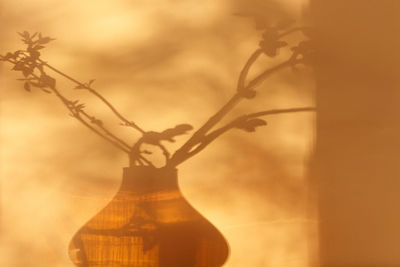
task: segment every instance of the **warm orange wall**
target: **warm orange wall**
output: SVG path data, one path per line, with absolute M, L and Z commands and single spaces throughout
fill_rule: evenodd
M 400 243 L 400 215 L 399 211 L 400 195 L 400 166 L 399 161 L 400 141 L 400 104 L 400 54 L 398 48 L 400 44 L 400 3 L 396 1 L 314 0 L 312 4 L 312 10 L 319 36 L 319 62 L 316 68 L 317 90 L 316 98 L 318 107 L 316 153 L 316 183 L 319 194 L 320 206 L 320 246 L 321 266 L 339 266 L 343 267 L 364 266 L 400 266 L 400 256 L 398 250 Z
M 276 9 L 267 1 L 201 1 L 189 0 L 181 1 L 71 0 L 65 1 L 43 0 L 26 1 L 2 0 L 0 7 L 1 40 L 0 53 L 20 48 L 20 42 L 16 32 L 25 30 L 38 31 L 56 38 L 43 52 L 43 58 L 66 72 L 83 81 L 96 80 L 94 86 L 120 108 L 121 112 L 147 129 L 162 130 L 180 123 L 192 123 L 196 128 L 228 99 L 234 91 L 240 69 L 248 57 L 257 47 L 261 33 L 255 31 L 252 19 L 232 15 L 244 10 L 279 17 L 282 10 L 299 16 L 303 2 L 291 0 L 280 1 L 284 6 Z M 109 201 L 118 188 L 127 161 L 126 157 L 88 131 L 67 115 L 67 111 L 52 97 L 37 91 L 29 94 L 24 91 L 16 73 L 9 71 L 9 66 L 1 64 L 0 162 L 2 217 L 0 266 L 15 267 L 25 266 L 58 267 L 73 266 L 67 257 L 67 246 L 75 231 Z M 305 170 L 313 136 L 313 113 L 286 115 L 269 119 L 269 126 L 253 134 L 236 131 L 229 133 L 191 161 L 181 166 L 179 173 L 183 193 L 193 205 L 217 226 L 227 238 L 231 247 L 231 255 L 226 267 L 307 267 L 308 256 L 304 229 L 316 223 L 305 215 Z M 285 71 L 260 89 L 259 97 L 250 102 L 246 101 L 235 111 L 235 115 L 272 108 L 284 108 L 313 105 L 313 86 L 310 70 L 303 69 L 296 73 Z M 86 95 L 75 95 L 72 84 L 58 80 L 59 87 L 71 97 L 82 98 L 89 108 L 131 143 L 138 137 L 129 130 L 118 126 L 118 122 L 100 104 Z M 284 52 L 276 61 L 285 60 L 289 54 Z M 263 68 L 272 64 L 265 60 Z

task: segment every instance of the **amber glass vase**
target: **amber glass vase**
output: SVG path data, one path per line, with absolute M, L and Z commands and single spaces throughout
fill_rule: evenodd
M 70 244 L 69 250 L 70 258 L 77 267 L 218 267 L 223 265 L 228 255 L 228 245 L 221 233 L 186 201 L 180 192 L 177 181 L 177 170 L 170 168 L 133 167 L 124 169 L 122 185 L 116 195 L 107 206 L 82 227 L 75 235 Z

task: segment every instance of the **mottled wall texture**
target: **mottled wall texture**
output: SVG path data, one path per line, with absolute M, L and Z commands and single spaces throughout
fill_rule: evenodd
M 251 53 L 258 47 L 262 32 L 255 30 L 254 16 L 268 21 L 286 17 L 296 18 L 301 24 L 306 2 L 302 0 L 269 1 L 253 0 L 64 0 L 0 0 L 0 53 L 17 50 L 22 45 L 16 31 L 41 32 L 56 39 L 42 53 L 43 59 L 81 81 L 96 79 L 94 87 L 118 107 L 124 115 L 141 124 L 145 129 L 162 130 L 181 123 L 190 123 L 197 128 L 226 102 L 234 92 L 240 70 Z M 126 156 L 80 125 L 53 96 L 36 91 L 25 92 L 18 73 L 9 70 L 10 66 L 2 63 L 0 81 L 0 145 L 1 213 L 0 267 L 73 267 L 67 253 L 69 242 L 76 231 L 111 200 L 121 182 L 122 170 L 128 163 Z M 268 126 L 250 134 L 232 130 L 200 154 L 179 168 L 179 181 L 184 197 L 223 233 L 230 245 L 230 256 L 225 267 L 309 267 L 308 231 L 316 226 L 316 221 L 307 211 L 307 168 L 314 135 L 314 113 L 283 114 L 268 118 Z M 272 77 L 260 87 L 257 99 L 242 102 L 229 117 L 262 110 L 314 105 L 314 81 L 311 69 L 300 67 L 294 72 L 289 68 Z M 353 104 L 356 94 L 364 94 L 363 85 L 371 98 L 394 103 L 396 93 L 382 71 L 379 83 L 371 78 L 362 84 L 338 82 L 339 89 L 330 84 L 324 90 L 345 92 Z M 119 123 L 100 103 L 89 95 L 72 90 L 74 85 L 59 78 L 57 85 L 69 97 L 84 101 L 89 109 L 133 144 L 138 135 Z M 374 122 L 385 115 L 388 122 L 394 120 L 393 105 L 383 106 L 371 101 L 367 112 L 362 105 L 359 111 Z M 351 39 L 365 38 L 366 42 L 354 43 L 354 49 L 371 46 L 387 32 L 369 22 L 375 33 L 369 37 L 355 26 Z M 387 48 L 381 45 L 380 50 L 367 51 L 377 62 L 371 66 L 378 68 L 381 60 L 390 59 Z M 256 70 L 275 65 L 291 56 L 289 49 L 270 62 L 266 57 Z M 339 107 L 333 102 L 326 104 L 327 109 L 345 112 L 351 105 Z M 390 129 L 382 127 L 381 138 L 394 138 Z M 174 149 L 188 137 L 184 135 L 168 147 Z M 369 129 L 362 128 L 360 136 L 372 140 Z M 343 15 L 347 21 L 360 10 L 354 9 Z M 382 172 L 379 177 L 388 181 L 397 178 Z M 389 203 L 394 194 L 389 192 L 382 203 Z M 295 43 L 304 36 L 294 34 L 291 40 Z M 336 148 L 349 148 L 350 139 Z M 386 24 L 384 15 L 373 18 Z M 390 166 L 395 162 L 379 161 Z M 351 153 L 335 150 L 341 155 Z M 353 56 L 365 60 L 359 53 Z M 388 151 L 394 151 L 387 141 Z M 355 75 L 372 76 L 361 72 Z M 377 187 L 377 195 L 384 191 Z M 368 221 L 366 227 L 372 227 L 372 222 Z
M 400 137 L 400 54 L 398 49 L 400 45 L 400 2 L 387 0 L 313 0 L 311 4 L 312 13 L 318 33 L 319 61 L 316 67 L 317 90 L 316 99 L 318 109 L 317 122 L 316 155 L 314 165 L 314 182 L 319 200 L 320 236 L 320 266 L 338 266 L 342 267 L 369 266 L 400 266 L 400 254 L 398 250 L 400 243 L 400 215 L 399 211 L 400 195 L 400 166 L 399 161 Z

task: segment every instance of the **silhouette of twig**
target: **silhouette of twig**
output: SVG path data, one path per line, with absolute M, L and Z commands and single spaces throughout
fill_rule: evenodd
M 241 116 L 235 119 L 221 128 L 217 129 L 206 135 L 202 139 L 199 144 L 186 154 L 184 159 L 182 159 L 183 161 L 188 159 L 192 157 L 201 151 L 205 148 L 212 142 L 223 134 L 232 129 L 236 128 L 243 129 L 241 124 L 251 121 L 251 119 L 269 115 L 283 114 L 300 112 L 315 111 L 315 108 L 311 107 L 306 107 L 302 108 L 278 109 L 259 112 Z M 262 120 L 258 120 L 258 125 L 251 126 L 248 128 L 244 128 L 245 131 L 254 132 L 256 127 L 266 125 L 265 122 L 260 124 L 259 122 L 263 122 Z
M 93 116 L 89 115 L 86 111 L 82 110 L 79 112 L 92 123 L 96 125 L 98 127 L 103 130 L 106 135 L 113 139 L 125 148 L 127 150 L 124 152 L 129 152 L 131 148 L 127 143 L 118 137 L 114 134 L 109 131 L 104 125 L 102 121 L 97 119 Z
M 249 132 L 255 131 L 257 127 L 267 124 L 259 116 L 315 110 L 312 108 L 301 108 L 265 111 L 241 116 L 224 126 L 209 133 L 242 99 L 253 99 L 256 95 L 255 88 L 272 74 L 288 66 L 295 66 L 301 63 L 306 64 L 313 61 L 314 48 L 310 40 L 302 41 L 296 46 L 292 48 L 293 54 L 289 59 L 277 65 L 262 72 L 247 82 L 247 77 L 252 67 L 263 53 L 269 57 L 275 57 L 280 49 L 288 44 L 280 38 L 301 30 L 306 36 L 310 36 L 310 28 L 298 27 L 287 29 L 291 22 L 284 22 L 264 29 L 263 38 L 258 49 L 252 53 L 242 68 L 238 79 L 236 91 L 228 101 L 196 131 L 192 135 L 184 144 L 171 155 L 162 142 L 174 142 L 175 137 L 185 134 L 194 128 L 189 124 L 180 124 L 160 132 L 144 130 L 135 123 L 125 117 L 102 95 L 92 87 L 93 80 L 83 83 L 63 72 L 41 59 L 40 50 L 44 48 L 46 44 L 54 39 L 47 37 L 43 37 L 40 33 L 30 34 L 26 31 L 19 34 L 27 46 L 26 50 L 18 50 L 0 57 L 1 61 L 11 62 L 14 66 L 12 70 L 21 71 L 24 77 L 18 80 L 24 81 L 24 89 L 31 92 L 31 87 L 36 87 L 47 93 L 54 93 L 71 113 L 70 115 L 75 118 L 92 131 L 124 152 L 129 153 L 130 165 L 146 165 L 154 167 L 153 163 L 144 156 L 152 152 L 140 149 L 142 145 L 149 144 L 160 148 L 165 158 L 165 165 L 175 167 L 199 152 L 217 138 L 230 129 L 239 128 Z M 107 129 L 102 121 L 84 111 L 85 105 L 81 103 L 67 99 L 56 87 L 56 80 L 44 71 L 50 70 L 76 84 L 75 89 L 81 89 L 86 90 L 101 100 L 125 126 L 131 127 L 143 134 L 136 143 L 131 146 Z
M 257 62 L 256 61 L 262 53 L 263 52 L 262 49 L 257 49 L 249 58 L 245 65 L 240 73 L 238 81 L 237 90 L 237 92 L 240 92 L 245 95 L 251 93 L 249 94 L 253 93 L 251 92 L 246 91 L 245 85 L 247 76 L 250 69 L 253 63 Z M 251 95 L 247 96 L 250 97 L 251 97 Z
M 116 147 L 129 154 L 129 146 L 123 141 L 109 131 L 104 126 L 100 120 L 94 120 L 94 117 L 89 115 L 88 113 L 83 110 L 84 106 L 83 104 L 77 105 L 77 101 L 73 101 L 69 100 L 64 96 L 60 92 L 55 86 L 55 80 L 48 76 L 41 68 L 40 72 L 40 76 L 32 72 L 30 75 L 34 80 L 39 81 L 44 79 L 40 77 L 45 77 L 50 81 L 54 81 L 54 82 L 50 82 L 41 85 L 43 90 L 46 90 L 45 87 L 49 89 L 48 93 L 49 92 L 53 92 L 57 98 L 59 98 L 66 108 L 70 111 L 70 115 L 75 118 L 79 121 L 85 126 L 99 136 L 106 140 L 112 144 Z M 104 132 L 104 134 L 99 131 L 82 118 L 81 114 L 85 117 L 89 119 L 91 123 L 93 123 Z M 8 59 L 3 59 L 3 60 L 13 64 L 16 66 L 19 62 L 8 57 Z
M 172 165 L 176 166 L 181 163 L 188 158 L 188 154 L 194 147 L 203 142 L 203 138 L 204 139 L 207 132 L 219 122 L 230 111 L 244 98 L 247 98 L 243 92 L 247 92 L 253 89 L 258 85 L 259 85 L 270 75 L 283 68 L 290 66 L 294 63 L 290 59 L 272 68 L 266 70 L 257 76 L 249 82 L 247 86 L 244 86 L 244 88 L 238 87 L 238 92 L 233 95 L 229 101 L 202 126 L 200 127 L 184 145 L 174 153 L 170 161 Z M 245 65 L 242 72 L 247 74 L 248 70 L 251 67 L 249 64 L 250 61 L 252 65 L 255 61 L 254 58 L 260 54 L 258 49 L 250 58 Z M 244 79 L 241 74 L 239 86 L 242 86 Z
M 109 107 L 112 112 L 123 122 L 125 126 L 128 126 L 133 128 L 137 130 L 141 133 L 145 133 L 145 131 L 135 123 L 125 118 L 110 102 L 99 93 L 90 86 L 90 84 L 85 84 L 75 79 L 61 71 L 50 65 L 44 61 L 40 59 L 38 59 L 39 62 L 53 71 L 73 82 L 77 85 L 76 89 L 83 89 L 87 90 L 91 93 L 97 97 L 108 107 Z
M 297 31 L 302 31 L 308 37 L 310 29 L 306 27 L 297 27 L 281 32 L 289 25 L 286 22 L 275 27 L 267 27 L 263 35 L 263 39 L 260 43 L 260 48 L 253 52 L 243 67 L 238 80 L 237 91 L 224 106 L 207 121 L 204 125 L 200 127 L 184 145 L 173 154 L 170 161 L 171 165 L 176 166 L 192 156 L 193 149 L 201 147 L 201 150 L 206 147 L 200 144 L 208 144 L 205 139 L 211 138 L 205 134 L 211 129 L 230 111 L 244 98 L 251 99 L 257 95 L 254 89 L 262 83 L 271 74 L 283 68 L 291 66 L 293 67 L 301 63 L 305 64 L 311 62 L 314 50 L 311 41 L 303 41 L 296 47 L 292 48 L 293 54 L 288 60 L 274 67 L 267 69 L 246 84 L 246 80 L 249 70 L 259 57 L 263 53 L 270 57 L 276 57 L 279 48 L 287 46 L 286 42 L 279 39 Z M 219 136 L 217 134 L 215 138 Z

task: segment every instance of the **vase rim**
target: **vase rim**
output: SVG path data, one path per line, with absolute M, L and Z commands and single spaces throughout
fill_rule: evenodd
M 177 175 L 177 168 L 158 168 L 146 166 L 135 166 L 133 167 L 127 167 L 123 168 L 123 178 L 120 190 L 124 190 L 129 189 L 129 191 L 138 193 L 142 194 L 151 192 L 155 192 L 169 190 L 174 190 L 178 188 Z
M 129 177 L 134 177 L 138 176 L 139 177 L 143 177 L 143 175 L 146 177 L 156 177 L 165 176 L 170 177 L 168 176 L 176 177 L 178 174 L 177 169 L 173 167 L 166 167 L 158 168 L 150 166 L 133 166 L 131 167 L 127 167 L 123 168 L 123 172 L 124 176 Z
M 162 171 L 164 170 L 177 171 L 177 169 L 176 167 L 172 167 L 166 166 L 160 167 L 146 166 L 130 166 L 128 167 L 123 167 L 124 170 L 147 170 Z

